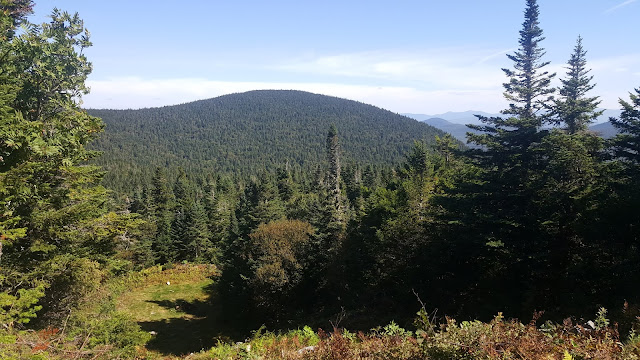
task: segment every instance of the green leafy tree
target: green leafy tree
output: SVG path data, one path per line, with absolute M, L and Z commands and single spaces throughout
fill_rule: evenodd
M 107 190 L 99 185 L 103 173 L 98 167 L 85 165 L 98 154 L 86 147 L 104 127 L 101 120 L 88 114 L 80 108 L 79 99 L 89 91 L 84 82 L 92 67 L 82 52 L 92 44 L 79 16 L 53 10 L 50 22 L 40 25 L 27 24 L 24 18 L 30 11 L 31 1 L 5 1 L 0 15 L 3 40 L 0 45 L 3 60 L 0 64 L 0 239 L 2 243 L 2 257 L 0 261 L 0 289 L 5 299 L 16 297 L 23 313 L 35 297 L 40 297 L 38 304 L 43 320 L 55 322 L 68 313 L 99 284 L 115 254 L 137 238 L 125 234 L 135 217 L 110 211 Z M 26 23 L 25 32 L 14 32 L 17 23 Z
M 304 254 L 313 231 L 311 225 L 305 222 L 297 220 L 280 220 L 261 225 L 249 235 L 250 243 L 248 256 L 252 269 L 251 276 L 248 280 L 257 306 L 275 312 L 272 316 L 277 315 L 286 310 L 285 304 L 291 305 L 291 298 L 297 286 L 302 280 L 304 273 Z
M 3 0 L 0 4 L 3 14 L 0 26 L 2 30 L 2 42 L 9 42 L 14 36 L 18 26 L 26 21 L 28 15 L 32 14 L 33 6 L 32 0 Z
M 251 290 L 247 281 L 252 275 L 251 262 L 248 256 L 251 246 L 249 235 L 261 225 L 284 219 L 284 208 L 273 179 L 269 177 L 267 173 L 263 173 L 260 178 L 253 177 L 247 185 L 240 197 L 238 207 L 235 212 L 230 213 L 229 228 L 229 238 L 223 249 L 223 272 L 221 278 L 221 289 L 224 301 L 230 302 L 235 309 L 236 305 L 241 308 L 244 306 L 251 307 Z

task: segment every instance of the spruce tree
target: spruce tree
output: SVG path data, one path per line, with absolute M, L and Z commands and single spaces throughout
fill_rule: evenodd
M 513 61 L 513 69 L 502 69 L 509 78 L 509 82 L 503 84 L 505 89 L 504 96 L 510 103 L 508 108 L 502 111 L 509 118 L 477 116 L 486 125 L 468 125 L 473 129 L 480 130 L 477 134 L 468 133 L 468 141 L 480 146 L 468 152 L 472 161 L 483 170 L 481 175 L 483 188 L 479 193 L 484 199 L 479 199 L 476 203 L 490 206 L 495 215 L 494 220 L 504 224 L 513 224 L 512 230 L 523 229 L 522 225 L 531 219 L 531 200 L 532 192 L 530 188 L 532 175 L 539 171 L 543 165 L 534 149 L 548 132 L 538 130 L 548 119 L 549 114 L 540 112 L 549 108 L 550 96 L 554 89 L 550 88 L 550 82 L 554 75 L 542 70 L 549 63 L 541 60 L 545 53 L 540 43 L 544 38 L 538 22 L 539 10 L 535 0 L 527 0 L 524 23 L 520 32 L 519 49 L 513 54 L 507 57 Z
M 325 186 L 327 191 L 325 200 L 322 206 L 324 215 L 323 214 L 324 230 L 327 234 L 326 245 L 328 251 L 337 251 L 341 241 L 345 234 L 347 219 L 347 210 L 348 206 L 344 195 L 341 188 L 341 172 L 340 149 L 337 129 L 335 125 L 331 125 L 327 136 L 326 147 L 328 167 Z
M 540 257 L 535 254 L 543 247 L 539 224 L 540 213 L 536 203 L 537 182 L 535 177 L 545 168 L 544 156 L 535 150 L 549 132 L 541 128 L 550 122 L 549 109 L 554 89 L 549 86 L 554 75 L 543 69 L 550 63 L 542 60 L 545 52 L 541 45 L 543 32 L 539 25 L 539 10 L 536 0 L 527 0 L 518 48 L 514 53 L 506 56 L 513 62 L 513 69 L 502 69 L 510 81 L 504 83 L 504 96 L 509 102 L 509 106 L 501 113 L 509 117 L 478 117 L 484 125 L 468 125 L 479 132 L 475 134 L 467 133 L 468 141 L 479 146 L 468 151 L 469 158 L 478 171 L 477 179 L 463 183 L 456 189 L 458 201 L 449 204 L 450 224 L 463 224 L 453 232 L 468 235 L 467 243 L 459 257 L 468 271 L 492 275 L 478 278 L 471 277 L 458 286 L 470 295 L 477 289 L 477 297 L 485 289 L 492 288 L 485 301 L 487 305 L 499 300 L 503 305 L 502 309 L 517 312 L 523 310 L 522 304 L 532 298 L 530 286 L 534 285 L 540 266 Z
M 157 229 L 155 239 L 152 247 L 158 263 L 166 263 L 172 261 L 173 257 L 172 250 L 171 226 L 173 218 L 171 211 L 172 196 L 171 196 L 165 172 L 163 168 L 158 167 L 155 172 L 152 182 L 153 189 L 152 190 L 153 210 Z
M 555 75 L 541 69 L 550 64 L 541 60 L 546 53 L 539 43 L 545 39 L 542 30 L 539 26 L 539 8 L 536 0 L 527 0 L 524 23 L 520 32 L 519 49 L 513 54 L 507 54 L 508 58 L 513 61 L 513 69 L 502 69 L 509 78 L 509 82 L 503 84 L 505 91 L 504 96 L 510 103 L 508 109 L 501 111 L 506 115 L 512 115 L 519 120 L 511 125 L 517 128 L 538 128 L 543 125 L 544 115 L 538 113 L 547 107 L 551 95 L 555 90 L 550 85 L 551 80 Z
M 237 210 L 237 215 L 241 237 L 245 238 L 261 224 L 265 224 L 275 220 L 283 219 L 284 215 L 284 207 L 279 195 L 278 190 L 272 178 L 269 177 L 267 173 L 263 173 L 259 178 L 252 178 L 245 190 Z
M 520 31 L 519 48 L 515 53 L 506 56 L 513 61 L 513 69 L 502 69 L 510 80 L 502 85 L 505 89 L 504 96 L 510 102 L 508 108 L 501 112 L 509 118 L 477 116 L 486 125 L 468 125 L 480 133 L 467 133 L 468 141 L 480 145 L 469 152 L 474 163 L 484 170 L 485 184 L 498 196 L 496 200 L 505 204 L 496 204 L 495 209 L 505 211 L 504 215 L 510 218 L 519 217 L 525 221 L 529 214 L 524 210 L 515 211 L 514 206 L 527 205 L 531 195 L 526 184 L 533 174 L 540 170 L 543 166 L 533 149 L 548 132 L 539 130 L 543 125 L 549 122 L 549 113 L 542 111 L 549 109 L 554 89 L 550 87 L 551 80 L 555 75 L 542 70 L 550 63 L 541 60 L 546 51 L 539 45 L 544 39 L 538 20 L 539 12 L 536 0 L 526 0 L 525 20 Z
M 327 135 L 326 144 L 327 160 L 329 165 L 328 169 L 327 184 L 327 188 L 338 204 L 340 190 L 341 169 L 340 158 L 340 149 L 336 125 L 332 124 Z
M 552 110 L 553 122 L 557 124 L 564 124 L 567 133 L 572 134 L 586 131 L 590 123 L 603 113 L 603 111 L 595 111 L 600 102 L 597 97 L 587 97 L 587 93 L 595 87 L 595 84 L 590 84 L 594 76 L 588 76 L 590 69 L 586 69 L 586 52 L 582 45 L 582 38 L 578 37 L 574 50 L 568 62 L 568 70 L 566 79 L 561 79 L 562 85 L 559 91 L 560 98 L 554 100 Z
M 229 204 L 229 201 L 222 192 L 216 189 L 216 183 L 210 183 L 205 186 L 204 208 L 207 217 L 209 232 L 211 235 L 212 244 L 217 248 L 222 248 L 229 239 L 230 235 L 229 231 L 230 215 L 235 213 Z
M 619 102 L 622 107 L 622 112 L 619 119 L 615 118 L 610 118 L 610 120 L 620 133 L 614 140 L 614 151 L 617 158 L 625 161 L 632 167 L 636 167 L 640 166 L 640 88 L 636 88 L 635 93 L 630 93 L 630 103 L 621 99 Z
M 170 251 L 171 259 L 179 261 L 185 260 L 188 256 L 187 244 L 189 243 L 188 235 L 189 221 L 189 213 L 190 209 L 193 204 L 193 200 L 191 196 L 190 185 L 182 168 L 178 168 L 178 178 L 177 176 L 173 189 L 173 194 L 175 200 L 172 213 Z
M 209 231 L 206 213 L 204 206 L 197 200 L 189 208 L 186 215 L 187 221 L 184 243 L 186 248 L 185 260 L 193 261 L 201 263 L 208 263 L 215 262 L 218 255 L 218 251 L 211 242 L 211 234 Z
M 607 210 L 602 217 L 606 224 L 594 223 L 591 230 L 595 233 L 599 233 L 602 246 L 596 259 L 605 266 L 601 266 L 601 273 L 609 275 L 601 283 L 609 284 L 611 291 L 617 293 L 616 299 L 639 298 L 637 285 L 640 280 L 640 270 L 637 266 L 640 262 L 640 119 L 640 88 L 636 88 L 629 96 L 629 100 L 618 100 L 623 110 L 619 118 L 609 118 L 619 133 L 610 143 L 610 152 L 613 157 L 608 163 L 610 171 L 610 184 L 606 199 Z M 608 274 L 624 274 L 624 276 L 612 276 Z
M 525 12 L 525 20 L 520 31 L 519 48 L 515 53 L 506 55 L 513 63 L 513 69 L 502 69 L 510 81 L 503 84 L 505 90 L 504 96 L 509 102 L 509 107 L 502 111 L 503 115 L 512 115 L 507 118 L 477 116 L 486 126 L 470 126 L 485 133 L 481 134 L 468 134 L 469 141 L 488 148 L 488 150 L 510 150 L 522 152 L 526 150 L 526 146 L 538 139 L 536 134 L 541 126 L 548 120 L 548 114 L 542 113 L 542 110 L 548 109 L 554 89 L 550 87 L 551 79 L 556 76 L 542 69 L 550 63 L 542 60 L 545 52 L 539 43 L 545 39 L 542 30 L 539 26 L 539 9 L 536 0 L 527 0 Z

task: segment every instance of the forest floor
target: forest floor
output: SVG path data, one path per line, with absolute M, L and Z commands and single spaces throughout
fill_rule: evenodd
M 163 356 L 178 356 L 200 351 L 216 345 L 219 340 L 225 340 L 221 327 L 216 320 L 219 314 L 219 308 L 215 303 L 212 296 L 215 289 L 213 277 L 217 275 L 217 270 L 211 267 L 203 266 L 192 266 L 180 265 L 148 276 L 122 294 L 117 300 L 117 310 L 138 323 L 142 329 L 151 333 L 153 337 L 146 345 L 146 349 L 153 354 Z

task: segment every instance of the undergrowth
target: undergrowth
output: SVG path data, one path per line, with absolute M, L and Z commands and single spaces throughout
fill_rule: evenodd
M 151 351 L 144 345 L 152 338 L 149 333 L 141 330 L 137 323 L 114 309 L 117 295 L 132 288 L 143 288 L 166 283 L 167 279 L 177 283 L 209 278 L 218 272 L 213 266 L 177 266 L 171 269 L 151 268 L 105 284 L 84 307 L 69 316 L 64 325 L 37 330 L 0 329 L 0 359 L 187 359 L 191 360 L 220 359 L 238 360 L 243 359 L 323 360 L 334 359 L 387 359 L 464 360 L 487 359 L 575 360 L 590 359 L 613 360 L 640 360 L 640 336 L 635 326 L 622 341 L 616 324 L 609 323 L 605 309 L 600 309 L 592 321 L 576 323 L 569 319 L 560 324 L 550 322 L 537 324 L 535 319 L 528 324 L 506 319 L 499 313 L 491 322 L 471 321 L 459 322 L 449 317 L 437 325 L 424 309 L 417 313 L 414 329 L 405 329 L 394 322 L 363 332 L 356 332 L 335 328 L 329 332 L 319 329 L 315 331 L 309 327 L 283 332 L 270 332 L 262 328 L 254 332 L 250 338 L 242 342 L 220 342 L 206 350 L 181 356 L 173 356 Z
M 305 359 L 309 360 L 340 359 L 406 359 L 446 360 L 453 359 L 467 360 L 484 359 L 524 359 L 539 360 L 618 359 L 631 360 L 640 358 L 640 337 L 634 335 L 624 344 L 620 341 L 617 329 L 601 323 L 595 326 L 575 324 L 568 320 L 561 324 L 546 323 L 537 327 L 534 321 L 526 325 L 514 320 L 505 320 L 500 313 L 491 322 L 467 321 L 459 323 L 451 318 L 439 326 L 419 321 L 418 329 L 414 332 L 403 329 L 393 322 L 384 327 L 379 327 L 366 334 L 362 332 L 353 333 L 343 329 L 335 329 L 329 333 L 320 330 L 316 333 L 308 327 L 283 334 L 265 333 L 259 332 L 247 341 L 233 344 L 220 344 L 206 351 L 190 355 L 186 359 L 196 360 L 207 359 L 279 359 L 292 360 Z
M 205 279 L 211 276 L 217 275 L 218 270 L 213 265 L 177 265 L 165 269 L 161 266 L 156 266 L 113 279 L 104 283 L 95 291 L 87 296 L 83 303 L 65 318 L 64 323 L 38 330 L 23 330 L 18 327 L 0 329 L 0 359 L 127 359 L 140 358 L 146 351 L 143 346 L 153 337 L 127 315 L 116 310 L 116 299 L 123 293 L 133 288 L 146 287 L 166 283 L 168 278 L 175 283 Z

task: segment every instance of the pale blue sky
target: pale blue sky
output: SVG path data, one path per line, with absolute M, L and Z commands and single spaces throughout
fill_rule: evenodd
M 94 46 L 86 51 L 95 68 L 88 81 L 93 91 L 83 99 L 86 107 L 133 108 L 169 105 L 254 89 L 298 89 L 357 100 L 401 113 L 407 112 L 432 114 L 450 111 L 478 110 L 495 112 L 505 107 L 501 84 L 506 80 L 500 68 L 512 66 L 505 53 L 515 50 L 523 17 L 525 0 L 369 1 L 328 0 L 315 2 L 296 1 L 218 0 L 150 1 L 115 0 L 103 1 L 73 0 L 36 0 L 34 22 L 43 22 L 54 7 L 70 12 L 79 12 L 91 34 Z M 617 108 L 617 99 L 640 85 L 640 45 L 637 41 L 637 24 L 640 19 L 640 0 L 539 0 L 541 25 L 547 39 L 541 44 L 547 51 L 546 60 L 551 61 L 550 69 L 564 75 L 563 67 L 573 49 L 577 36 L 581 34 L 597 86 L 592 95 L 601 95 L 603 107 Z

